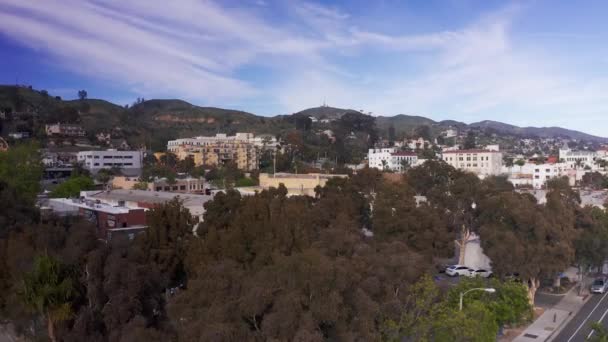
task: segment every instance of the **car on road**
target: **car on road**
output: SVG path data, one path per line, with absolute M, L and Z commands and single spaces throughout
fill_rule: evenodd
M 455 276 L 468 275 L 470 271 L 470 268 L 466 266 L 462 265 L 452 265 L 447 267 L 445 273 L 450 276 L 455 277 Z
M 591 283 L 590 291 L 593 293 L 597 293 L 601 294 L 605 293 L 608 287 L 608 281 L 606 277 L 602 277 L 600 278 L 596 278 L 592 284 Z
M 491 271 L 484 269 L 481 268 L 477 269 L 470 269 L 468 276 L 471 277 L 478 277 L 487 278 L 492 277 L 493 273 Z

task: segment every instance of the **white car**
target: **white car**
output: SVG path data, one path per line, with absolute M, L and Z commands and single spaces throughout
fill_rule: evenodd
M 491 271 L 484 269 L 480 269 L 470 269 L 469 273 L 468 274 L 469 277 L 478 277 L 487 278 L 491 277 L 493 273 Z
M 466 266 L 462 265 L 452 265 L 447 267 L 445 273 L 450 276 L 455 277 L 455 276 L 468 275 L 470 271 L 470 268 Z

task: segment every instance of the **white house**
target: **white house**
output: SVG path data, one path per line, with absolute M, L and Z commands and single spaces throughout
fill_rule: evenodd
M 109 150 L 93 151 L 82 151 L 77 153 L 77 161 L 82 164 L 84 168 L 95 174 L 102 169 L 109 169 L 113 167 L 119 168 L 124 175 L 138 175 L 141 171 L 142 167 L 143 155 L 143 151 L 121 151 L 110 149 Z

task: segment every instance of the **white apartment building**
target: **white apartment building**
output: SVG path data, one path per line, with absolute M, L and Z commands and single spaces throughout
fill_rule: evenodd
M 444 151 L 442 158 L 445 162 L 454 167 L 463 170 L 474 173 L 481 177 L 484 177 L 490 175 L 498 175 L 501 173 L 502 161 L 503 156 L 500 151 L 480 150 L 466 150 Z
M 240 142 L 245 143 L 250 143 L 259 148 L 276 150 L 277 140 L 274 136 L 256 136 L 252 133 L 237 133 L 233 136 L 229 136 L 225 134 L 217 134 L 214 136 L 202 136 L 172 140 L 168 141 L 167 146 L 167 150 L 171 152 L 175 152 L 179 150 L 180 147 L 202 147 L 225 143 L 236 143 Z
M 77 153 L 77 161 L 82 164 L 84 168 L 95 174 L 102 169 L 109 169 L 113 167 L 120 168 L 123 174 L 131 176 L 134 175 L 138 175 L 141 171 L 142 167 L 143 155 L 143 151 L 121 151 L 110 149 L 111 150 L 91 151 L 82 151 Z
M 414 166 L 418 160 L 417 154 L 412 152 L 398 151 L 394 148 L 379 148 L 375 149 L 369 149 L 368 154 L 368 164 L 370 168 L 376 168 L 382 170 L 389 170 L 399 172 L 404 171 L 407 167 L 407 165 Z
M 559 150 L 559 160 L 573 167 L 580 163 L 582 167 L 586 166 L 593 167 L 598 156 L 597 152 L 591 151 L 574 151 L 568 148 L 563 148 Z

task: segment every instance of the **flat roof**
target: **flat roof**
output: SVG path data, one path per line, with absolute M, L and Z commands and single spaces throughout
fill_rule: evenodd
M 287 179 L 314 179 L 318 178 L 327 179 L 337 177 L 348 177 L 348 175 L 344 174 L 322 174 L 318 173 L 306 174 L 301 174 L 281 173 L 277 173 L 273 174 L 267 174 L 269 178 L 280 179 L 282 178 Z
M 471 149 L 469 150 L 454 150 L 444 151 L 441 153 L 446 154 L 461 154 L 480 153 L 501 153 L 501 151 L 488 150 L 478 149 Z
M 91 210 L 98 211 L 111 214 L 126 214 L 133 210 L 144 210 L 144 208 L 129 208 L 120 206 L 113 206 L 106 203 L 95 203 L 90 201 L 84 201 L 79 199 L 59 198 L 48 199 L 50 203 L 59 203 L 64 205 L 69 206 Z
M 121 189 L 114 189 L 116 190 L 102 191 L 85 191 L 86 197 L 95 198 L 103 200 L 126 201 L 134 202 L 157 203 L 159 204 L 164 203 L 178 197 L 181 199 L 186 207 L 201 206 L 214 197 L 209 195 L 189 194 L 177 193 L 161 191 L 133 190 Z

